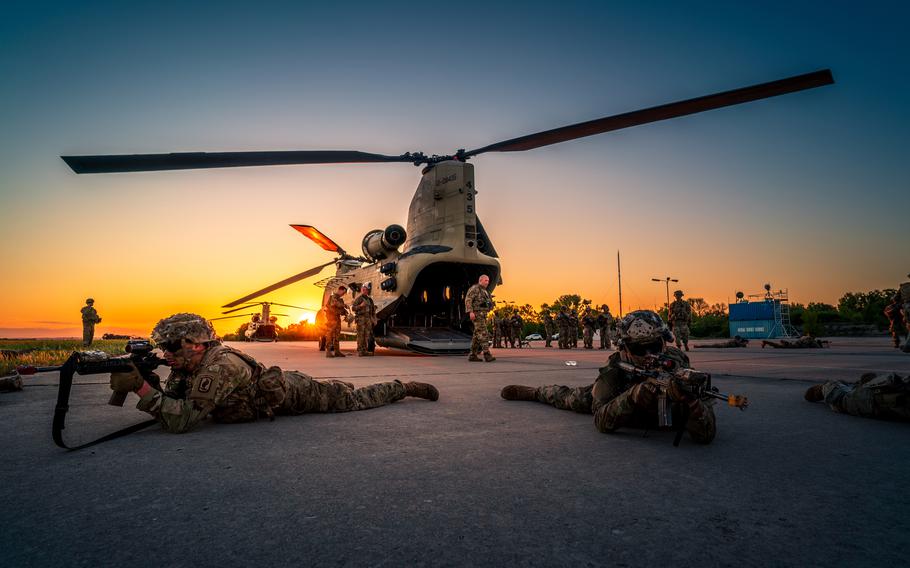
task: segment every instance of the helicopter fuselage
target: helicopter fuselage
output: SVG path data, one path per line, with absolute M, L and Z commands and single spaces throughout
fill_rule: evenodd
M 339 261 L 336 275 L 327 281 L 323 301 L 342 284 L 348 287 L 348 303 L 360 293 L 360 286 L 370 285 L 377 312 L 376 341 L 380 345 L 433 353 L 462 353 L 470 349 L 470 325 L 464 316 L 464 295 L 483 273 L 490 277 L 490 292 L 501 282 L 499 258 L 477 216 L 473 165 L 451 159 L 426 168 L 410 205 L 407 224 L 407 238 L 400 248 L 379 250 L 375 247 L 368 248 L 367 237 L 364 241 L 364 252 L 371 262 L 366 265 L 356 261 Z

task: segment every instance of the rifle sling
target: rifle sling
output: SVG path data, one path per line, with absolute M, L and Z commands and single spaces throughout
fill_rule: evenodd
M 106 435 L 90 442 L 73 447 L 68 446 L 63 440 L 62 432 L 65 427 L 65 416 L 69 407 L 68 403 L 73 381 L 73 377 L 78 359 L 78 355 L 74 353 L 64 364 L 60 369 L 60 381 L 52 428 L 52 436 L 56 445 L 69 451 L 73 451 L 96 445 L 143 429 L 157 423 L 157 420 L 153 419 L 138 423 Z

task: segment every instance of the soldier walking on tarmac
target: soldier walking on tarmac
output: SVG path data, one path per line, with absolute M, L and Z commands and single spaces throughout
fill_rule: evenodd
M 328 298 L 324 307 L 326 318 L 326 358 L 339 357 L 345 357 L 340 348 L 341 318 L 347 315 L 347 308 L 343 298 L 347 290 L 346 285 L 340 285 Z
M 682 300 L 683 293 L 680 289 L 674 292 L 675 301 L 669 305 L 668 318 L 671 329 L 675 337 L 676 348 L 684 346 L 686 351 L 689 351 L 688 343 L 689 337 L 689 328 L 692 318 L 692 306 L 686 301 Z
M 610 329 L 613 321 L 613 318 L 607 305 L 603 304 L 601 307 L 601 312 L 597 318 L 597 325 L 599 330 L 600 340 L 600 349 L 611 349 Z
M 478 282 L 469 289 L 465 297 L 465 309 L 474 326 L 471 344 L 471 350 L 468 361 L 481 361 L 478 353 L 483 352 L 483 361 L 490 362 L 495 361 L 495 357 L 490 353 L 490 339 L 487 327 L 487 315 L 493 308 L 492 298 L 487 289 L 490 278 L 484 274 L 479 277 Z
M 83 346 L 88 347 L 92 345 L 95 324 L 100 323 L 102 321 L 94 307 L 94 298 L 86 298 L 86 305 L 81 310 L 83 330 Z
M 542 317 L 542 321 L 544 329 L 545 335 L 545 347 L 551 347 L 552 336 L 554 329 L 554 325 L 553 320 L 548 307 L 546 307 L 543 312 Z

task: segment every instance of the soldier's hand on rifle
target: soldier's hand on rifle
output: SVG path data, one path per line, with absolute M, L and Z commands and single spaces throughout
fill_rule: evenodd
M 135 367 L 130 372 L 119 372 L 111 373 L 110 384 L 111 391 L 125 393 L 137 391 L 145 384 L 145 380 L 138 371 Z
M 670 379 L 667 389 L 667 393 L 671 400 L 678 402 L 688 402 L 697 398 L 687 389 L 684 381 L 675 377 Z
M 469 312 L 469 316 L 471 321 L 474 321 L 476 316 L 475 317 L 475 313 L 472 311 L 473 312 Z

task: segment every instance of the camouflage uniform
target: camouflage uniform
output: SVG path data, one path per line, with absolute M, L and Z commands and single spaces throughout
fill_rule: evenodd
M 101 323 L 101 319 L 93 306 L 94 301 L 86 303 L 88 304 L 81 309 L 81 313 L 83 329 L 83 347 L 90 347 L 93 341 L 95 323 Z
M 692 318 L 692 310 L 691 305 L 681 297 L 670 304 L 668 317 L 670 326 L 675 338 L 675 342 L 677 347 L 685 346 L 688 351 L 689 329 Z
M 358 354 L 362 356 L 370 353 L 370 345 L 373 338 L 373 329 L 376 323 L 376 312 L 375 303 L 369 295 L 365 294 L 361 294 L 353 301 L 352 308 L 355 314 L 355 321 L 357 332 L 357 348 Z
M 514 348 L 514 340 L 512 330 L 511 321 L 511 317 L 503 317 L 500 324 L 502 339 L 505 348 Z
M 705 344 L 699 345 L 695 345 L 696 348 L 732 348 L 747 347 L 748 343 L 748 340 L 738 336 L 724 342 Z
M 778 342 L 767 340 L 762 340 L 762 348 L 766 345 L 776 348 L 792 349 L 799 348 L 824 348 L 829 341 L 822 341 L 810 336 L 802 336 L 794 341 L 782 340 Z
M 347 313 L 346 305 L 343 298 L 333 293 L 329 295 L 325 307 L 326 318 L 325 322 L 326 334 L 326 357 L 332 357 L 340 353 L 340 343 L 341 317 Z
M 471 346 L 471 355 L 476 357 L 478 352 L 482 352 L 486 355 L 490 355 L 490 338 L 487 329 L 486 319 L 488 313 L 493 307 L 492 299 L 489 292 L 479 284 L 474 284 L 467 292 L 465 298 L 465 309 L 467 314 L 474 312 L 475 318 L 473 321 L 474 327 Z
M 910 282 L 903 282 L 899 288 L 899 293 L 901 298 L 903 318 L 905 325 L 908 329 L 908 334 L 903 346 L 901 346 L 901 350 L 906 353 L 910 353 Z
M 558 337 L 558 347 L 561 349 L 567 349 L 569 345 L 569 316 L 561 309 L 556 317 L 556 322 L 558 329 L 559 336 Z
M 658 427 L 657 404 L 658 392 L 655 384 L 649 381 L 638 382 L 617 365 L 624 360 L 624 352 L 616 352 L 609 357 L 607 365 L 601 368 L 598 377 L 593 385 L 572 388 L 567 386 L 553 385 L 538 387 L 536 395 L 538 402 L 549 404 L 557 408 L 587 414 L 594 414 L 595 425 L 600 432 L 607 433 L 625 426 L 644 428 L 654 428 Z M 676 401 L 688 405 L 688 418 L 685 428 L 695 442 L 706 443 L 712 441 L 716 432 L 716 421 L 712 405 L 708 400 Z M 681 350 L 667 346 L 665 354 L 676 361 L 682 367 L 689 368 L 689 359 Z
M 492 319 L 492 343 L 494 348 L 502 348 L 502 342 L 501 321 L 500 317 L 494 312 Z
M 587 312 L 582 319 L 583 329 L 583 341 L 585 349 L 593 349 L 593 336 L 596 323 L 596 318 L 589 312 Z
M 902 304 L 900 294 L 896 294 L 889 305 L 885 308 L 884 313 L 889 321 L 889 332 L 892 338 L 894 347 L 899 348 L 901 343 L 901 337 L 903 334 L 906 323 L 903 318 L 902 309 Z
M 552 318 L 549 312 L 544 312 L 542 317 L 544 330 L 545 334 L 545 347 L 551 347 L 552 336 L 554 329 L 554 323 Z
M 610 329 L 613 319 L 608 307 L 603 306 L 604 310 L 597 318 L 597 325 L 600 337 L 600 349 L 607 349 L 611 348 Z
M 277 367 L 266 368 L 248 355 L 229 347 L 216 343 L 207 349 L 198 368 L 193 372 L 172 370 L 166 381 L 164 392 L 152 390 L 140 399 L 137 408 L 154 416 L 168 432 L 179 433 L 188 431 L 210 414 L 216 422 L 227 423 L 251 421 L 263 415 L 284 414 L 301 414 L 311 412 L 342 412 L 374 408 L 402 399 L 407 394 L 404 385 L 398 381 L 381 383 L 355 389 L 351 384 L 338 381 L 318 381 L 298 371 L 283 371 Z
M 910 376 L 902 377 L 895 373 L 867 373 L 854 383 L 835 381 L 829 381 L 821 385 L 825 403 L 835 412 L 887 420 L 910 421 Z
M 518 314 L 514 314 L 510 319 L 511 330 L 512 334 L 513 348 L 517 345 L 520 350 L 522 347 L 522 338 L 523 320 Z

